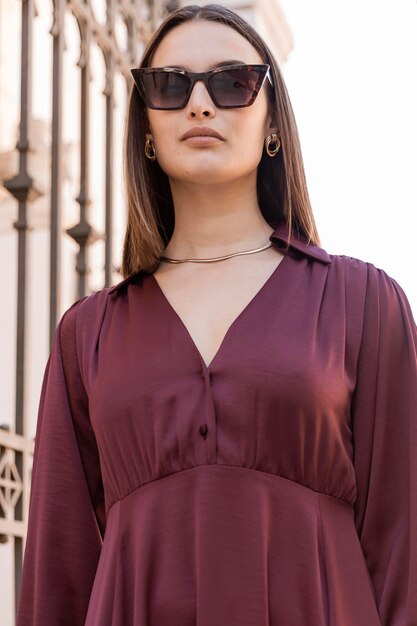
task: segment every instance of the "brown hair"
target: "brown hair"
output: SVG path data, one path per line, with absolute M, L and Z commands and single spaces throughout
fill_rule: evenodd
M 274 87 L 266 83 L 269 107 L 281 141 L 281 147 L 276 157 L 270 158 L 264 149 L 257 173 L 257 193 L 260 209 L 266 221 L 275 229 L 284 219 L 289 229 L 289 236 L 295 230 L 315 245 L 321 245 L 309 199 L 297 127 L 286 87 L 274 56 L 259 34 L 242 18 L 230 9 L 214 3 L 202 6 L 190 5 L 181 8 L 168 15 L 150 39 L 143 53 L 139 67 L 149 67 L 155 51 L 164 36 L 176 26 L 187 21 L 204 20 L 225 24 L 233 28 L 249 41 L 258 52 L 265 63 L 269 63 Z M 150 161 L 146 156 L 144 150 L 146 135 L 149 130 L 145 105 L 134 83 L 129 98 L 124 140 L 123 170 L 128 212 L 123 248 L 121 272 L 124 278 L 139 271 L 154 272 L 173 231 L 175 214 L 169 179 L 156 161 Z

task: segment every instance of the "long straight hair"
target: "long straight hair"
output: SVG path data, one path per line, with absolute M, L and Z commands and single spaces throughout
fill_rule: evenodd
M 147 44 L 138 67 L 149 67 L 154 53 L 164 36 L 178 25 L 189 21 L 204 20 L 228 25 L 247 39 L 258 52 L 265 63 L 269 64 L 274 87 L 266 83 L 269 111 L 276 126 L 282 147 L 274 158 L 269 157 L 264 148 L 257 172 L 257 198 L 262 213 L 266 221 L 274 228 L 283 222 L 289 227 L 288 243 L 294 231 L 305 237 L 308 243 L 321 245 L 309 198 L 298 132 L 293 111 L 284 81 L 274 55 L 258 33 L 242 18 L 230 9 L 217 4 L 202 5 L 189 5 L 172 12 L 160 25 Z M 169 179 L 156 160 L 151 162 L 144 153 L 146 134 L 149 130 L 146 107 L 134 83 L 130 92 L 125 128 L 123 152 L 123 178 L 128 212 L 123 247 L 121 272 L 124 278 L 139 271 L 153 273 L 159 264 L 163 252 L 173 233 L 175 214 Z

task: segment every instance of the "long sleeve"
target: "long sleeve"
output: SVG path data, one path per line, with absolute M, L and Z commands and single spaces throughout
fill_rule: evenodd
M 16 626 L 84 626 L 89 600 L 101 550 L 105 527 L 104 500 L 98 451 L 88 412 L 88 398 L 82 382 L 77 358 L 76 335 L 76 315 L 83 298 L 74 303 L 63 315 L 56 329 L 52 349 L 45 368 L 39 403 L 31 484 L 29 514 Z
M 352 405 L 352 424 L 354 444 L 354 463 L 357 486 L 357 499 L 355 503 L 355 523 L 374 590 L 376 602 L 382 626 L 417 626 L 417 360 L 417 329 L 407 297 L 397 282 L 380 269 L 368 263 L 368 268 L 362 341 L 359 356 L 356 385 Z

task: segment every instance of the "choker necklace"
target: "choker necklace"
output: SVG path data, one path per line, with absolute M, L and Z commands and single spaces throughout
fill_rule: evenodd
M 160 260 L 166 261 L 172 263 L 176 263 L 191 262 L 198 263 L 211 262 L 215 262 L 226 259 L 236 256 L 241 255 L 251 254 L 259 252 L 271 247 L 273 245 L 272 242 L 268 242 L 265 246 L 255 249 L 238 252 L 223 256 L 205 259 L 173 259 L 169 257 L 161 256 Z

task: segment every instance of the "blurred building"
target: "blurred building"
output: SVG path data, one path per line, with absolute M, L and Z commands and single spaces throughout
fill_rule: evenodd
M 63 312 L 77 299 L 120 280 L 118 272 L 125 224 L 125 211 L 121 173 L 121 155 L 124 117 L 131 81 L 130 68 L 138 64 L 145 43 L 167 13 L 188 3 L 140 2 L 136 0 L 24 0 L 0 0 L 0 257 L 2 296 L 0 311 L 1 345 L 0 380 L 0 626 L 14 626 L 27 520 L 33 448 L 41 383 L 55 328 Z M 231 2 L 226 4 L 255 26 L 274 52 L 279 63 L 284 63 L 292 47 L 292 35 L 276 0 L 260 0 L 256 2 Z

